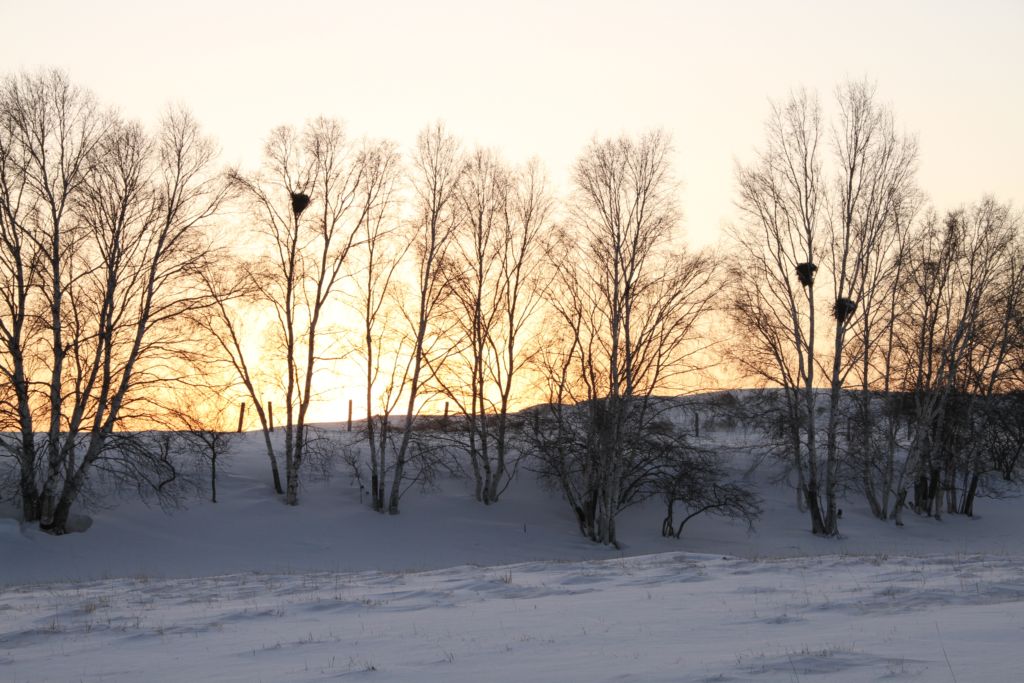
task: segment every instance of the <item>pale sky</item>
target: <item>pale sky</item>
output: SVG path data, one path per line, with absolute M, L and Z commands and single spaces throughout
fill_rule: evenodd
M 57 66 L 126 115 L 153 124 L 169 102 L 186 103 L 221 145 L 224 164 L 257 164 L 265 136 L 274 126 L 324 115 L 343 119 L 354 136 L 390 137 L 408 150 L 420 128 L 441 117 L 466 143 L 497 147 L 513 162 L 539 156 L 562 191 L 574 159 L 591 137 L 665 127 L 674 137 L 687 235 L 698 244 L 714 244 L 734 215 L 734 167 L 761 143 L 769 98 L 782 98 L 794 86 L 816 87 L 827 104 L 837 83 L 847 78 L 871 78 L 903 127 L 920 136 L 920 185 L 940 210 L 976 200 L 987 192 L 1024 209 L 1024 39 L 1024 0 L 959 2 L 887 1 L 690 2 L 574 0 L 314 2 L 179 0 L 169 2 L 0 0 L 0 72 Z M 360 395 L 352 368 L 334 364 L 313 409 L 314 419 L 338 419 L 348 398 Z
M 800 2 L 538 1 L 352 2 L 175 1 L 171 2 L 0 0 L 0 71 L 57 65 L 125 114 L 151 123 L 169 101 L 186 103 L 222 145 L 225 163 L 255 163 L 265 135 L 274 126 L 322 114 L 345 119 L 352 134 L 390 137 L 408 148 L 420 127 L 440 117 L 467 142 L 500 148 L 513 162 L 539 155 L 556 181 L 565 181 L 570 163 L 590 137 L 664 127 L 674 135 L 687 231 L 697 243 L 713 242 L 733 214 L 734 162 L 749 157 L 761 140 L 768 97 L 781 97 L 796 84 L 817 87 L 826 101 L 837 83 L 847 77 L 874 79 L 906 130 L 920 134 L 920 184 L 938 208 L 952 207 L 990 193 L 1024 207 L 1024 39 L 1024 1 L 957 2 Z

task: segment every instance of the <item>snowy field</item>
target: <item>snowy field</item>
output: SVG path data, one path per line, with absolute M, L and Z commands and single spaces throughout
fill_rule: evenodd
M 0 517 L 0 681 L 268 681 L 361 680 L 390 681 L 1024 681 L 1024 504 L 1018 499 L 980 501 L 976 519 L 949 517 L 940 522 L 909 515 L 904 529 L 872 520 L 855 495 L 844 504 L 843 539 L 819 539 L 807 533 L 807 519 L 793 508 L 793 491 L 756 474 L 766 513 L 751 534 L 742 523 L 701 516 L 688 524 L 680 541 L 658 535 L 663 510 L 656 500 L 623 514 L 619 530 L 626 546 L 617 552 L 581 540 L 563 501 L 538 487 L 525 471 L 497 506 L 486 508 L 470 500 L 466 481 L 443 481 L 435 491 L 411 491 L 398 518 L 373 514 L 343 472 L 327 482 L 307 483 L 300 507 L 288 509 L 272 496 L 259 437 L 252 433 L 239 442 L 219 484 L 219 504 L 196 501 L 170 515 L 130 500 L 93 513 L 88 532 L 54 538 Z
M 1024 638 L 1024 570 L 1010 558 L 959 556 L 943 559 L 836 557 L 759 561 L 670 553 L 625 559 L 567 563 L 538 562 L 486 568 L 467 566 L 416 573 L 346 573 L 236 574 L 205 578 L 157 580 L 139 578 L 10 588 L 1 595 L 0 676 L 5 681 L 273 681 L 364 680 L 397 681 L 660 681 L 825 680 L 1020 681 Z

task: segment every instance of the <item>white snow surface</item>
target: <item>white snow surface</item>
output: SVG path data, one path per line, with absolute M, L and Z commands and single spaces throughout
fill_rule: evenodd
M 219 504 L 195 500 L 170 514 L 129 499 L 91 513 L 93 525 L 85 532 L 55 538 L 0 516 L 0 681 L 288 681 L 345 680 L 404 681 L 1024 681 L 1024 503 L 1021 499 L 978 500 L 978 517 L 930 520 L 907 513 L 903 529 L 873 519 L 854 492 L 845 500 L 840 539 L 815 538 L 794 504 L 794 493 L 763 467 L 753 476 L 766 511 L 752 534 L 742 523 L 701 516 L 689 523 L 678 541 L 659 537 L 662 508 L 657 500 L 623 513 L 620 523 L 621 551 L 598 547 L 581 538 L 565 503 L 523 470 L 499 504 L 487 507 L 473 501 L 468 481 L 446 480 L 430 491 L 410 490 L 397 517 L 373 514 L 346 473 L 305 485 L 300 506 L 287 508 L 272 492 L 260 434 L 240 438 L 219 480 Z

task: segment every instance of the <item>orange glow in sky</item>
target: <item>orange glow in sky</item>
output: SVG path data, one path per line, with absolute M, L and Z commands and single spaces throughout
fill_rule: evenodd
M 408 150 L 420 128 L 439 117 L 469 145 L 495 146 L 514 163 L 538 155 L 563 191 L 571 163 L 590 137 L 665 127 L 674 137 L 687 235 L 699 245 L 715 244 L 734 212 L 734 165 L 761 143 L 768 97 L 781 97 L 796 84 L 817 88 L 828 107 L 831 90 L 846 77 L 877 80 L 880 98 L 893 106 L 899 123 L 920 137 L 919 184 L 940 210 L 976 200 L 986 193 L 1024 206 L 1023 135 L 1024 3 L 1014 0 L 957 3 L 933 1 L 787 2 L 564 1 L 312 2 L 303 3 L 197 0 L 157 3 L 0 0 L 0 61 L 5 72 L 54 65 L 130 117 L 153 123 L 169 101 L 185 103 L 222 147 L 224 164 L 254 167 L 270 128 L 283 123 L 297 124 L 321 114 L 346 120 L 351 134 L 390 137 Z M 347 391 L 337 390 L 317 412 L 318 419 L 340 419 Z

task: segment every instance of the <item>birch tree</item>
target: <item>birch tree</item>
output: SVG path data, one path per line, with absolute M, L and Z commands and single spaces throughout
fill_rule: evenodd
M 266 241 L 264 256 L 249 266 L 248 274 L 258 300 L 272 312 L 276 347 L 274 356 L 283 371 L 282 379 L 284 418 L 285 504 L 296 505 L 299 499 L 299 474 L 303 463 L 307 432 L 307 417 L 314 390 L 314 377 L 324 349 L 324 314 L 345 276 L 345 266 L 368 210 L 357 201 L 358 192 L 365 179 L 363 164 L 348 142 L 341 123 L 322 117 L 311 122 L 300 132 L 286 126 L 273 130 L 265 147 L 263 169 L 255 175 L 232 174 L 234 183 L 249 201 L 256 232 Z M 267 435 L 269 425 L 262 406 L 263 397 L 254 395 L 254 383 L 243 380 L 257 409 L 269 453 L 274 449 Z M 235 344 L 233 352 L 241 359 L 242 349 Z
M 3 208 L 5 286 L 4 371 L 14 390 L 19 439 L 15 447 L 20 469 L 20 489 L 24 519 L 31 522 L 53 511 L 53 486 L 60 471 L 64 360 L 68 344 L 63 331 L 64 300 L 71 281 L 64 269 L 80 235 L 71 216 L 73 204 L 86 178 L 106 120 L 91 93 L 74 86 L 63 72 L 53 70 L 9 76 L 3 83 Z M 48 409 L 43 454 L 39 454 L 33 412 L 33 386 L 39 381 L 28 367 L 35 353 L 48 377 L 43 397 Z M 33 318 L 48 321 L 43 327 L 50 351 L 39 351 L 29 338 L 26 323 Z M 41 472 L 50 485 L 39 488 L 35 477 Z
M 0 94 L 0 292 L 2 296 L 0 319 L 0 372 L 9 390 L 2 403 L 4 430 L 14 434 L 0 436 L 0 446 L 17 461 L 18 489 L 22 506 L 22 516 L 25 521 L 36 521 L 39 515 L 39 494 L 36 473 L 38 455 L 32 385 L 34 351 L 40 329 L 30 323 L 44 284 L 39 261 L 42 253 L 37 243 L 39 200 L 30 181 L 29 171 L 33 160 L 29 145 L 29 132 L 25 130 L 28 117 L 23 110 L 33 105 L 25 101 L 24 80 L 10 77 L 3 82 Z
M 868 253 L 865 277 L 858 294 L 862 310 L 860 321 L 852 330 L 854 344 L 851 354 L 859 384 L 856 413 L 852 421 L 859 436 L 849 444 L 853 465 L 873 515 L 882 521 L 890 518 L 892 496 L 895 491 L 901 448 L 898 436 L 905 406 L 900 361 L 900 339 L 898 330 L 907 305 L 904 294 L 910 280 L 911 258 L 910 245 L 918 198 L 905 197 L 906 204 L 895 211 L 893 229 L 888 238 L 878 240 Z
M 700 320 L 710 307 L 715 260 L 708 255 L 688 253 L 678 239 L 679 215 L 676 184 L 672 176 L 670 140 L 664 132 L 656 131 L 637 137 L 592 141 L 573 167 L 575 192 L 571 229 L 563 231 L 552 257 L 556 271 L 550 291 L 551 325 L 559 330 L 551 339 L 557 350 L 544 356 L 552 402 L 547 417 L 537 422 L 533 444 L 542 464 L 542 474 L 557 483 L 575 513 L 582 533 L 597 543 L 617 545 L 615 521 L 619 512 L 650 494 L 648 486 L 657 468 L 655 427 L 668 403 L 658 399 L 658 393 L 679 393 L 695 364 L 694 354 L 701 344 Z
M 398 514 L 401 496 L 406 486 L 406 468 L 409 462 L 414 426 L 425 387 L 449 350 L 444 342 L 445 334 L 439 327 L 443 308 L 450 295 L 450 286 L 453 275 L 449 251 L 460 220 L 456 197 L 463 166 L 459 144 L 440 122 L 421 131 L 411 160 L 413 201 L 410 241 L 414 272 L 412 290 L 401 306 L 407 331 L 402 340 L 396 357 L 406 359 L 406 364 L 392 372 L 392 387 L 400 387 L 400 394 L 405 405 L 405 414 L 401 419 L 401 430 L 393 445 L 393 468 L 387 507 L 389 514 Z
M 118 421 L 149 404 L 161 385 L 176 381 L 167 368 L 186 351 L 181 323 L 188 311 L 204 303 L 191 289 L 192 275 L 207 267 L 211 246 L 204 229 L 223 199 L 223 185 L 210 170 L 215 150 L 186 111 L 170 110 L 155 135 L 100 108 L 91 94 L 75 86 L 58 70 L 9 77 L 3 82 L 0 136 L 0 232 L 2 239 L 5 315 L 0 328 L 4 343 L 3 371 L 11 382 L 20 437 L 14 449 L 18 456 L 23 517 L 58 535 L 67 531 L 70 513 L 100 459 L 118 456 L 111 436 Z M 125 462 L 122 471 L 145 477 L 142 463 Z M 45 436 L 39 441 L 34 418 L 45 414 Z
M 912 261 L 911 292 L 901 324 L 904 380 L 912 398 L 911 436 L 908 452 L 896 484 L 896 499 L 893 511 L 897 524 L 901 524 L 904 504 L 913 485 L 913 508 L 919 513 L 941 518 L 943 493 L 954 498 L 955 478 L 963 451 L 963 442 L 956 432 L 970 423 L 976 399 L 992 395 L 1010 369 L 1006 362 L 1013 338 L 1012 325 L 1020 299 L 1017 253 L 1014 247 L 1019 221 L 1009 209 L 989 198 L 974 206 L 947 214 L 943 220 L 932 214 L 916 233 Z
M 543 241 L 552 207 L 543 173 L 535 162 L 518 171 L 510 168 L 492 152 L 479 149 L 468 157 L 457 197 L 463 218 L 453 251 L 454 267 L 460 273 L 452 288 L 454 302 L 451 309 L 454 352 L 440 378 L 446 396 L 454 402 L 461 416 L 461 429 L 455 431 L 457 446 L 468 454 L 474 478 L 476 499 L 486 504 L 497 502 L 515 469 L 510 461 L 509 414 L 516 379 L 529 357 L 525 335 L 541 300 Z
M 361 344 L 361 358 L 365 375 L 366 440 L 369 446 L 371 503 L 375 511 L 384 512 L 387 506 L 389 463 L 388 457 L 392 434 L 391 417 L 399 402 L 403 383 L 398 380 L 398 370 L 402 365 L 395 352 L 402 346 L 395 337 L 398 325 L 396 300 L 401 292 L 398 271 L 409 250 L 410 243 L 400 229 L 399 187 L 401 179 L 400 157 L 394 145 L 385 141 L 364 148 L 367 181 L 361 188 L 361 200 L 367 208 L 367 218 L 362 224 L 360 237 L 362 258 L 355 279 L 356 293 L 354 306 L 360 318 Z
M 816 345 L 818 318 L 814 290 L 821 256 L 827 198 L 827 180 L 823 166 L 823 124 L 821 107 L 815 95 L 798 89 L 783 104 L 773 104 L 766 126 L 766 144 L 754 163 L 738 168 L 739 206 L 744 221 L 733 233 L 738 261 L 730 311 L 742 334 L 750 334 L 751 342 L 761 348 L 764 372 L 783 387 L 790 415 L 791 457 L 798 474 L 798 494 L 802 492 L 814 534 L 828 532 L 821 499 L 824 477 L 819 459 L 817 438 Z
M 216 149 L 187 112 L 173 109 L 164 118 L 160 131 L 150 139 L 136 124 L 110 121 L 91 156 L 92 170 L 84 180 L 75 207 L 83 233 L 66 265 L 71 286 L 67 288 L 62 331 L 70 332 L 63 354 L 71 360 L 61 382 L 67 391 L 57 403 L 64 428 L 57 443 L 58 455 L 51 459 L 44 482 L 41 527 L 56 534 L 65 533 L 71 510 L 95 465 L 102 457 L 126 405 L 175 378 L 168 373 L 169 360 L 188 352 L 187 314 L 209 303 L 194 287 L 196 273 L 209 269 L 214 257 L 208 224 L 220 207 L 226 189 L 211 168 Z
M 846 82 L 837 91 L 838 117 L 833 133 L 837 173 L 827 240 L 830 271 L 833 288 L 833 345 L 831 357 L 828 421 L 826 427 L 826 476 L 824 534 L 838 535 L 838 490 L 840 475 L 839 431 L 843 390 L 856 364 L 845 350 L 849 332 L 859 327 L 861 331 L 862 352 L 870 354 L 874 341 L 869 317 L 873 312 L 875 299 L 884 292 L 884 281 L 877 277 L 875 262 L 897 236 L 897 231 L 912 219 L 905 211 L 913 202 L 917 152 L 916 140 L 896 133 L 892 112 L 877 103 L 874 87 L 866 82 Z M 862 376 L 863 400 L 868 400 L 867 385 Z M 861 433 L 869 433 L 867 424 Z
M 862 348 L 872 349 L 874 327 L 863 322 L 875 313 L 873 304 L 884 288 L 875 259 L 891 245 L 913 201 L 916 141 L 896 133 L 892 114 L 876 101 L 873 87 L 863 82 L 844 83 L 837 92 L 838 113 L 832 131 L 832 157 L 828 155 L 822 110 L 816 96 L 803 90 L 794 92 L 782 105 L 774 105 L 766 127 L 767 142 L 757 161 L 738 170 L 742 225 L 734 231 L 738 266 L 734 271 L 732 319 L 760 350 L 754 357 L 761 373 L 782 387 L 786 405 L 791 456 L 815 534 L 838 535 L 838 494 L 843 462 L 839 432 L 844 390 L 855 364 L 847 347 L 851 330 L 860 327 Z M 817 408 L 819 380 L 829 383 L 823 454 L 818 444 Z M 816 290 L 824 282 L 830 284 L 831 326 L 822 324 Z M 816 342 L 831 330 L 831 348 L 822 354 Z

